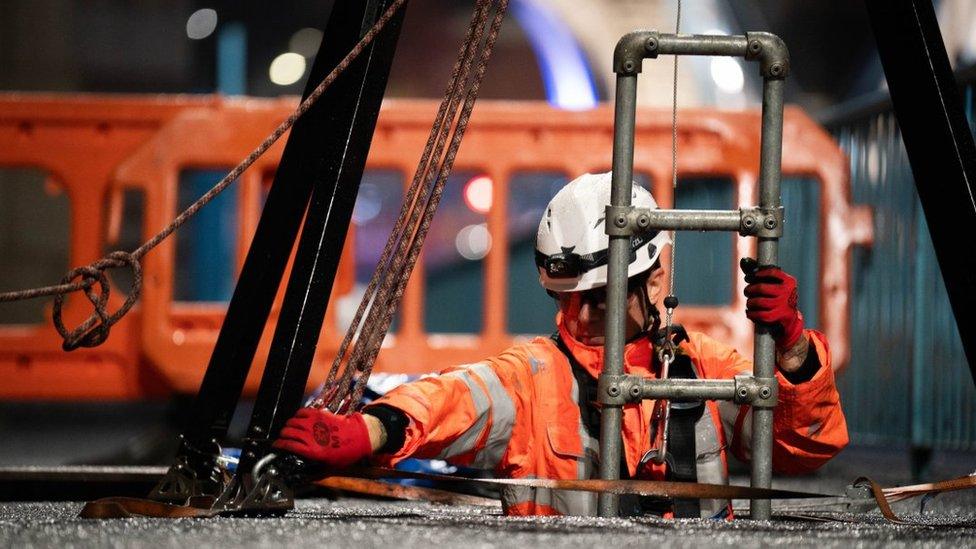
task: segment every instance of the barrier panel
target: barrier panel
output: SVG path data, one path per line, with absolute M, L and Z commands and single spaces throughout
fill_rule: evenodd
M 605 106 L 573 113 L 532 102 L 481 101 L 476 108 L 450 182 L 456 199 L 445 203 L 434 224 L 440 224 L 410 282 L 395 326 L 378 358 L 375 372 L 417 374 L 478 360 L 534 333 L 545 333 L 552 309 L 536 284 L 530 253 L 539 212 L 561 183 L 581 173 L 609 170 L 613 135 L 612 108 Z M 69 200 L 67 268 L 96 260 L 108 249 L 127 249 L 162 228 L 177 214 L 188 192 L 201 190 L 207 177 L 235 164 L 294 108 L 295 99 L 230 99 L 214 96 L 67 96 L 0 93 L 0 171 L 28 168 L 47 174 Z M 182 274 L 214 258 L 233 257 L 233 268 L 221 268 L 214 286 L 239 269 L 259 215 L 265 189 L 282 151 L 279 143 L 245 173 L 217 214 L 201 212 L 200 237 L 213 239 L 217 248 L 180 252 L 188 240 L 170 239 L 146 256 L 142 300 L 100 347 L 64 353 L 50 321 L 50 304 L 44 322 L 9 324 L 7 304 L 0 306 L 0 399 L 131 399 L 197 391 L 226 308 L 216 288 L 180 286 Z M 814 325 L 828 334 L 837 369 L 848 362 L 850 259 L 852 247 L 872 242 L 871 210 L 851 204 L 847 158 L 831 137 L 799 108 L 786 107 L 783 142 L 784 207 L 796 241 L 785 240 L 783 266 L 800 276 L 804 311 L 816 310 Z M 694 207 L 697 201 L 732 200 L 731 208 L 756 204 L 760 112 L 698 109 L 680 112 L 678 170 L 680 175 L 678 207 Z M 752 326 L 744 314 L 744 283 L 737 269 L 738 258 L 756 255 L 752 240 L 709 240 L 699 250 L 684 240 L 682 252 L 697 258 L 695 272 L 681 272 L 690 263 L 679 258 L 678 284 L 712 278 L 718 282 L 698 288 L 700 299 L 682 301 L 675 320 L 729 342 L 748 355 L 752 353 Z M 391 205 L 403 192 L 390 188 L 407 183 L 423 148 L 437 105 L 430 100 L 389 100 L 383 105 L 365 175 L 373 201 Z M 371 204 L 361 194 L 309 382 L 311 388 L 322 381 L 343 333 L 344 310 L 357 304 L 357 282 L 369 274 L 370 250 L 385 242 L 382 216 L 369 217 Z M 672 207 L 670 110 L 638 109 L 634 169 L 637 180 L 648 185 L 663 208 Z M 31 234 L 43 234 L 48 224 L 44 218 L 27 218 L 26 226 L 1 229 L 22 236 L 19 246 L 34 246 Z M 244 392 L 254 394 L 262 371 L 271 335 L 266 329 Z M 64 317 L 69 325 L 88 316 L 87 300 L 69 297 Z M 11 279 L 0 267 L 0 290 L 21 289 L 23 281 Z M 456 322 L 468 310 L 480 315 L 480 322 Z M 229 252 L 223 219 L 235 225 Z M 110 309 L 121 302 L 114 287 Z M 12 246 L 0 238 L 0 254 Z M 57 282 L 48 279 L 30 282 L 31 286 Z M 790 247 L 815 247 L 790 253 Z M 0 194 L 8 180 L 0 176 Z

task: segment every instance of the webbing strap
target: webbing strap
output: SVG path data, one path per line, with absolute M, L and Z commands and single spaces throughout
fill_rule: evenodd
M 564 355 L 569 363 L 578 387 L 578 404 L 583 424 L 591 437 L 599 440 L 600 430 L 600 410 L 592 404 L 598 400 L 596 383 L 579 362 L 557 332 L 552 334 L 551 338 L 559 349 Z
M 410 478 L 446 482 L 466 482 L 492 486 L 521 486 L 562 490 L 574 490 L 623 495 L 634 494 L 643 496 L 667 498 L 724 499 L 829 499 L 835 501 L 845 498 L 815 493 L 743 486 L 661 481 L 631 480 L 564 480 L 542 479 L 473 479 L 432 474 L 408 472 L 376 467 L 371 467 L 356 470 L 362 475 L 372 478 Z M 976 474 L 940 482 L 884 489 L 870 479 L 862 478 L 855 482 L 868 485 L 884 518 L 893 523 L 908 525 L 926 525 L 899 518 L 891 509 L 889 497 L 903 499 L 910 497 L 972 488 L 976 487 Z M 976 526 L 976 520 L 967 520 L 951 523 L 940 522 L 938 526 L 963 527 Z M 834 518 L 814 515 L 787 517 L 819 520 L 835 520 Z
M 410 501 L 426 501 L 448 505 L 470 505 L 484 507 L 500 507 L 500 502 L 495 499 L 465 494 L 434 488 L 389 483 L 376 480 L 337 476 L 325 478 L 315 483 L 319 486 L 351 493 L 378 496 Z
M 127 497 L 106 497 L 86 503 L 78 517 L 99 519 L 110 518 L 126 518 L 138 516 L 143 516 L 165 518 L 209 518 L 217 515 L 218 511 L 212 509 L 213 498 L 204 498 L 208 501 L 200 501 L 195 505 L 175 505 L 148 499 Z
M 917 524 L 901 518 L 894 514 L 890 503 L 916 496 L 934 494 L 971 488 L 976 487 L 976 475 L 970 475 L 939 482 L 884 489 L 874 481 L 866 477 L 862 477 L 856 480 L 854 485 L 865 485 L 869 487 L 882 515 L 889 521 L 899 524 Z M 971 520 L 952 523 L 940 523 L 939 526 L 976 526 L 976 521 Z
M 517 486 L 558 490 L 570 490 L 623 495 L 629 494 L 653 497 L 672 498 L 720 499 L 798 499 L 836 497 L 817 493 L 721 484 L 689 483 L 683 482 L 640 480 L 564 479 L 532 479 L 524 478 L 490 479 L 457 477 L 445 475 L 404 471 L 381 467 L 364 467 L 346 471 L 356 476 L 366 478 L 401 478 L 427 480 L 448 483 L 470 483 L 492 487 Z
M 931 483 L 927 483 L 882 489 L 883 494 L 887 497 L 888 501 L 895 502 L 905 499 L 921 495 L 954 491 L 976 487 L 976 472 L 969 475 L 948 480 Z
M 476 479 L 410 472 L 378 467 L 355 469 L 348 473 L 358 473 L 357 477 L 330 477 L 318 482 L 323 486 L 338 489 L 406 499 L 425 499 L 447 503 L 488 504 L 483 500 L 468 500 L 474 496 L 460 496 L 452 500 L 446 491 L 415 487 L 413 491 L 392 490 L 370 483 L 356 483 L 356 479 L 410 478 L 447 483 L 472 483 L 495 487 L 506 486 L 519 486 L 666 497 L 714 499 L 828 499 L 833 502 L 854 501 L 849 498 L 813 493 L 739 486 L 659 481 L 625 480 L 610 481 L 598 480 L 499 479 Z M 136 516 L 145 516 L 171 518 L 204 518 L 216 516 L 218 511 L 208 508 L 208 501 L 195 501 L 185 506 L 174 505 L 138 498 L 115 497 L 97 500 L 86 505 L 79 516 L 86 518 L 118 518 Z M 971 475 L 945 481 L 884 489 L 869 479 L 863 478 L 856 481 L 869 487 L 884 518 L 896 524 L 920 524 L 902 519 L 891 510 L 890 503 L 911 497 L 975 488 L 976 476 Z M 830 517 L 804 514 L 784 517 L 823 520 L 836 520 Z M 976 522 L 971 520 L 952 523 L 939 523 L 939 526 L 975 526 Z
M 671 404 L 670 420 L 668 425 L 669 435 L 669 443 L 666 460 L 668 467 L 666 479 L 683 482 L 697 482 L 697 462 L 696 425 L 704 411 L 704 403 L 699 401 L 694 403 Z M 674 501 L 674 514 L 676 518 L 700 518 L 700 499 L 679 499 Z M 670 378 L 696 379 L 691 359 L 685 355 L 678 355 L 670 369 Z

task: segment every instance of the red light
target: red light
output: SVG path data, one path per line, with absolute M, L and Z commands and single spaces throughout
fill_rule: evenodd
M 469 209 L 477 213 L 486 214 L 491 210 L 493 195 L 493 181 L 488 175 L 480 175 L 472 178 L 465 185 L 463 194 L 465 202 Z

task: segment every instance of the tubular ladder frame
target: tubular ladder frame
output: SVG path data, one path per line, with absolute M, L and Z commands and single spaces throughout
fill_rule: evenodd
M 773 412 L 777 401 L 778 383 L 775 377 L 775 343 L 767 327 L 756 325 L 753 375 L 724 381 L 725 389 L 719 391 L 714 380 L 681 381 L 680 386 L 671 380 L 638 380 L 623 373 L 623 355 L 625 340 L 627 276 L 631 236 L 656 230 L 710 230 L 733 231 L 758 238 L 758 261 L 760 265 L 775 265 L 778 261 L 778 241 L 784 232 L 780 191 L 784 90 L 785 78 L 789 71 L 789 54 L 782 40 L 771 33 L 753 32 L 735 36 L 663 34 L 656 31 L 634 31 L 621 38 L 614 51 L 614 71 L 617 75 L 613 151 L 611 204 L 607 206 L 606 229 L 609 239 L 606 342 L 604 366 L 599 379 L 599 400 L 602 406 L 600 449 L 600 479 L 618 480 L 622 447 L 621 432 L 622 406 L 652 396 L 659 398 L 725 399 L 752 406 L 751 486 L 765 488 L 771 487 L 772 472 Z M 643 59 L 656 57 L 661 54 L 683 55 L 735 56 L 758 62 L 763 80 L 762 119 L 758 207 L 730 211 L 648 210 L 631 206 L 637 81 Z M 618 516 L 618 496 L 604 492 L 599 499 L 599 516 Z M 753 500 L 750 509 L 751 519 L 768 520 L 771 515 L 771 501 Z

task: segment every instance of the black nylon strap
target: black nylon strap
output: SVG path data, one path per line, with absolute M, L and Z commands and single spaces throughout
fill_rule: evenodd
M 668 429 L 669 441 L 666 459 L 667 465 L 666 480 L 697 483 L 697 473 L 696 424 L 703 414 L 705 404 L 701 401 L 686 403 L 672 403 Z M 669 368 L 669 378 L 686 379 L 693 379 L 697 378 L 691 359 L 687 355 L 678 354 Z M 674 518 L 700 518 L 700 501 L 696 499 L 674 499 Z
M 550 336 L 559 349 L 566 357 L 570 365 L 579 390 L 578 401 L 581 418 L 585 428 L 591 437 L 599 440 L 600 430 L 600 410 L 592 404 L 598 401 L 597 383 L 582 366 L 559 335 L 556 333 Z
M 598 401 L 598 391 L 597 382 L 582 366 L 559 335 L 555 333 L 551 337 L 559 349 L 566 357 L 570 365 L 579 390 L 578 403 L 583 424 L 589 436 L 599 441 L 600 437 L 600 409 L 593 404 Z M 619 496 L 619 506 L 622 516 L 638 516 L 646 514 L 661 516 L 666 512 L 670 510 L 672 501 L 668 498 L 630 494 Z M 625 457 L 622 453 L 619 471 L 619 479 L 631 479 Z
M 608 264 L 609 254 L 609 249 L 605 249 L 587 254 L 571 254 L 576 257 L 580 271 L 573 276 L 579 276 L 591 270 Z M 656 231 L 648 235 L 638 235 L 631 238 L 631 247 L 628 263 L 633 263 L 637 258 L 636 251 L 657 236 L 658 232 Z M 547 270 L 547 261 L 551 256 L 545 254 L 536 249 L 534 257 L 537 267 Z M 649 244 L 648 249 L 648 253 L 649 257 L 654 257 L 657 249 L 654 244 Z M 556 256 L 563 254 L 553 254 Z
M 556 332 L 552 337 L 560 351 L 565 355 L 570 365 L 579 390 L 578 403 L 583 424 L 589 436 L 599 442 L 600 439 L 601 410 L 593 404 L 598 402 L 598 390 L 597 381 L 585 370 Z M 625 456 L 622 453 L 619 469 L 619 478 L 624 479 L 630 478 Z

